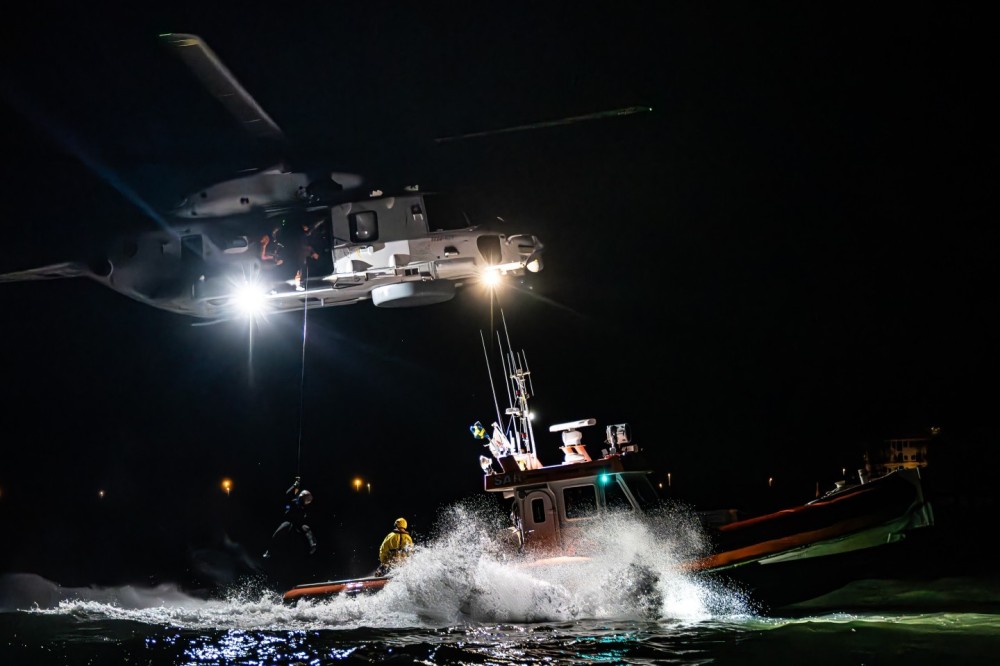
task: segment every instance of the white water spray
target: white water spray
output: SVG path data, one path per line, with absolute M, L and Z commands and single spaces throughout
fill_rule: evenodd
M 390 582 L 377 594 L 282 603 L 278 592 L 260 589 L 257 581 L 247 580 L 221 600 L 198 600 L 169 585 L 147 590 L 130 587 L 98 590 L 89 588 L 63 589 L 40 579 L 32 581 L 32 596 L 49 600 L 27 609 L 42 613 L 69 614 L 95 619 L 124 619 L 182 627 L 251 630 L 290 630 L 367 627 L 390 628 L 433 628 L 498 623 L 535 623 L 595 620 L 662 622 L 696 622 L 750 614 L 747 603 L 739 594 L 712 586 L 677 565 L 701 545 L 701 533 L 683 513 L 651 520 L 629 514 L 609 515 L 591 522 L 573 557 L 545 558 L 516 555 L 504 549 L 495 537 L 500 525 L 495 515 L 472 502 L 455 505 L 442 512 L 432 535 L 399 567 Z M 10 607 L 17 597 L 7 594 L 5 605 Z

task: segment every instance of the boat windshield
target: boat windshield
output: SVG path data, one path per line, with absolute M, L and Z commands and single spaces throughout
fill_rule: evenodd
M 656 491 L 647 475 L 643 474 L 622 474 L 621 477 L 631 493 L 639 504 L 639 508 L 644 512 L 652 510 L 659 506 L 661 502 L 659 495 Z

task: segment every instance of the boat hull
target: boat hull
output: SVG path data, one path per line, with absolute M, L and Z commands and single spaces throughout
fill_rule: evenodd
M 351 596 L 362 594 L 370 594 L 380 591 L 390 579 L 389 577 L 372 576 L 360 578 L 312 583 L 299 585 L 285 592 L 282 597 L 284 603 L 294 603 L 304 599 L 313 600 L 322 600 L 342 595 Z
M 713 554 L 685 563 L 687 570 L 737 586 L 763 606 L 776 607 L 816 597 L 858 579 L 891 576 L 902 572 L 905 564 L 918 554 L 926 551 L 930 527 L 936 524 L 931 507 L 924 497 L 918 470 L 900 470 L 869 483 L 851 487 L 806 504 L 763 515 L 718 526 L 711 532 L 716 546 Z
M 919 474 L 916 470 L 901 470 L 866 484 L 855 486 L 809 503 L 754 517 L 717 526 L 713 534 L 717 550 L 712 554 L 688 564 L 691 570 L 719 569 L 754 562 L 766 563 L 786 559 L 805 559 L 869 548 L 901 540 L 907 531 L 933 524 L 933 513 L 924 499 Z
M 812 601 L 857 581 L 893 579 L 903 580 L 925 574 L 929 547 L 934 542 L 933 529 L 914 532 L 894 542 L 837 553 L 800 559 L 757 560 L 740 566 L 701 572 L 697 575 L 743 593 L 759 612 L 766 613 L 786 610 L 800 603 Z

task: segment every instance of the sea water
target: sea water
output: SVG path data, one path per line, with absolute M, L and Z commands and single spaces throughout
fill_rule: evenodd
M 325 664 L 344 663 L 497 664 L 885 664 L 1000 663 L 1000 578 L 988 575 L 892 580 L 863 580 L 819 598 L 789 608 L 782 614 L 762 614 L 744 594 L 684 572 L 677 564 L 701 544 L 698 529 L 679 518 L 668 527 L 622 516 L 593 525 L 582 548 L 588 558 L 535 562 L 509 556 L 492 537 L 497 525 L 466 506 L 454 506 L 444 514 L 433 537 L 421 544 L 380 593 L 285 605 L 262 577 L 251 576 L 207 599 L 167 584 L 155 587 L 65 588 L 30 574 L 7 574 L 0 582 L 0 664 Z

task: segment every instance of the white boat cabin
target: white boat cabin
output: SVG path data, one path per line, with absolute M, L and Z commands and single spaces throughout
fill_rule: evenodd
M 494 423 L 494 435 L 489 445 L 494 460 L 482 455 L 481 462 L 485 472 L 484 487 L 487 492 L 502 493 L 503 498 L 512 500 L 511 517 L 514 525 L 511 529 L 517 546 L 530 551 L 555 551 L 572 555 L 572 542 L 589 522 L 609 511 L 649 511 L 662 501 L 650 477 L 651 473 L 635 445 L 630 443 L 627 424 L 606 427 L 607 436 L 599 458 L 592 458 L 583 443 L 578 427 L 596 424 L 594 418 L 549 427 L 551 432 L 562 431 L 564 461 L 559 465 L 541 466 L 533 451 L 517 451 Z M 498 464 L 501 471 L 496 471 L 493 460 Z

